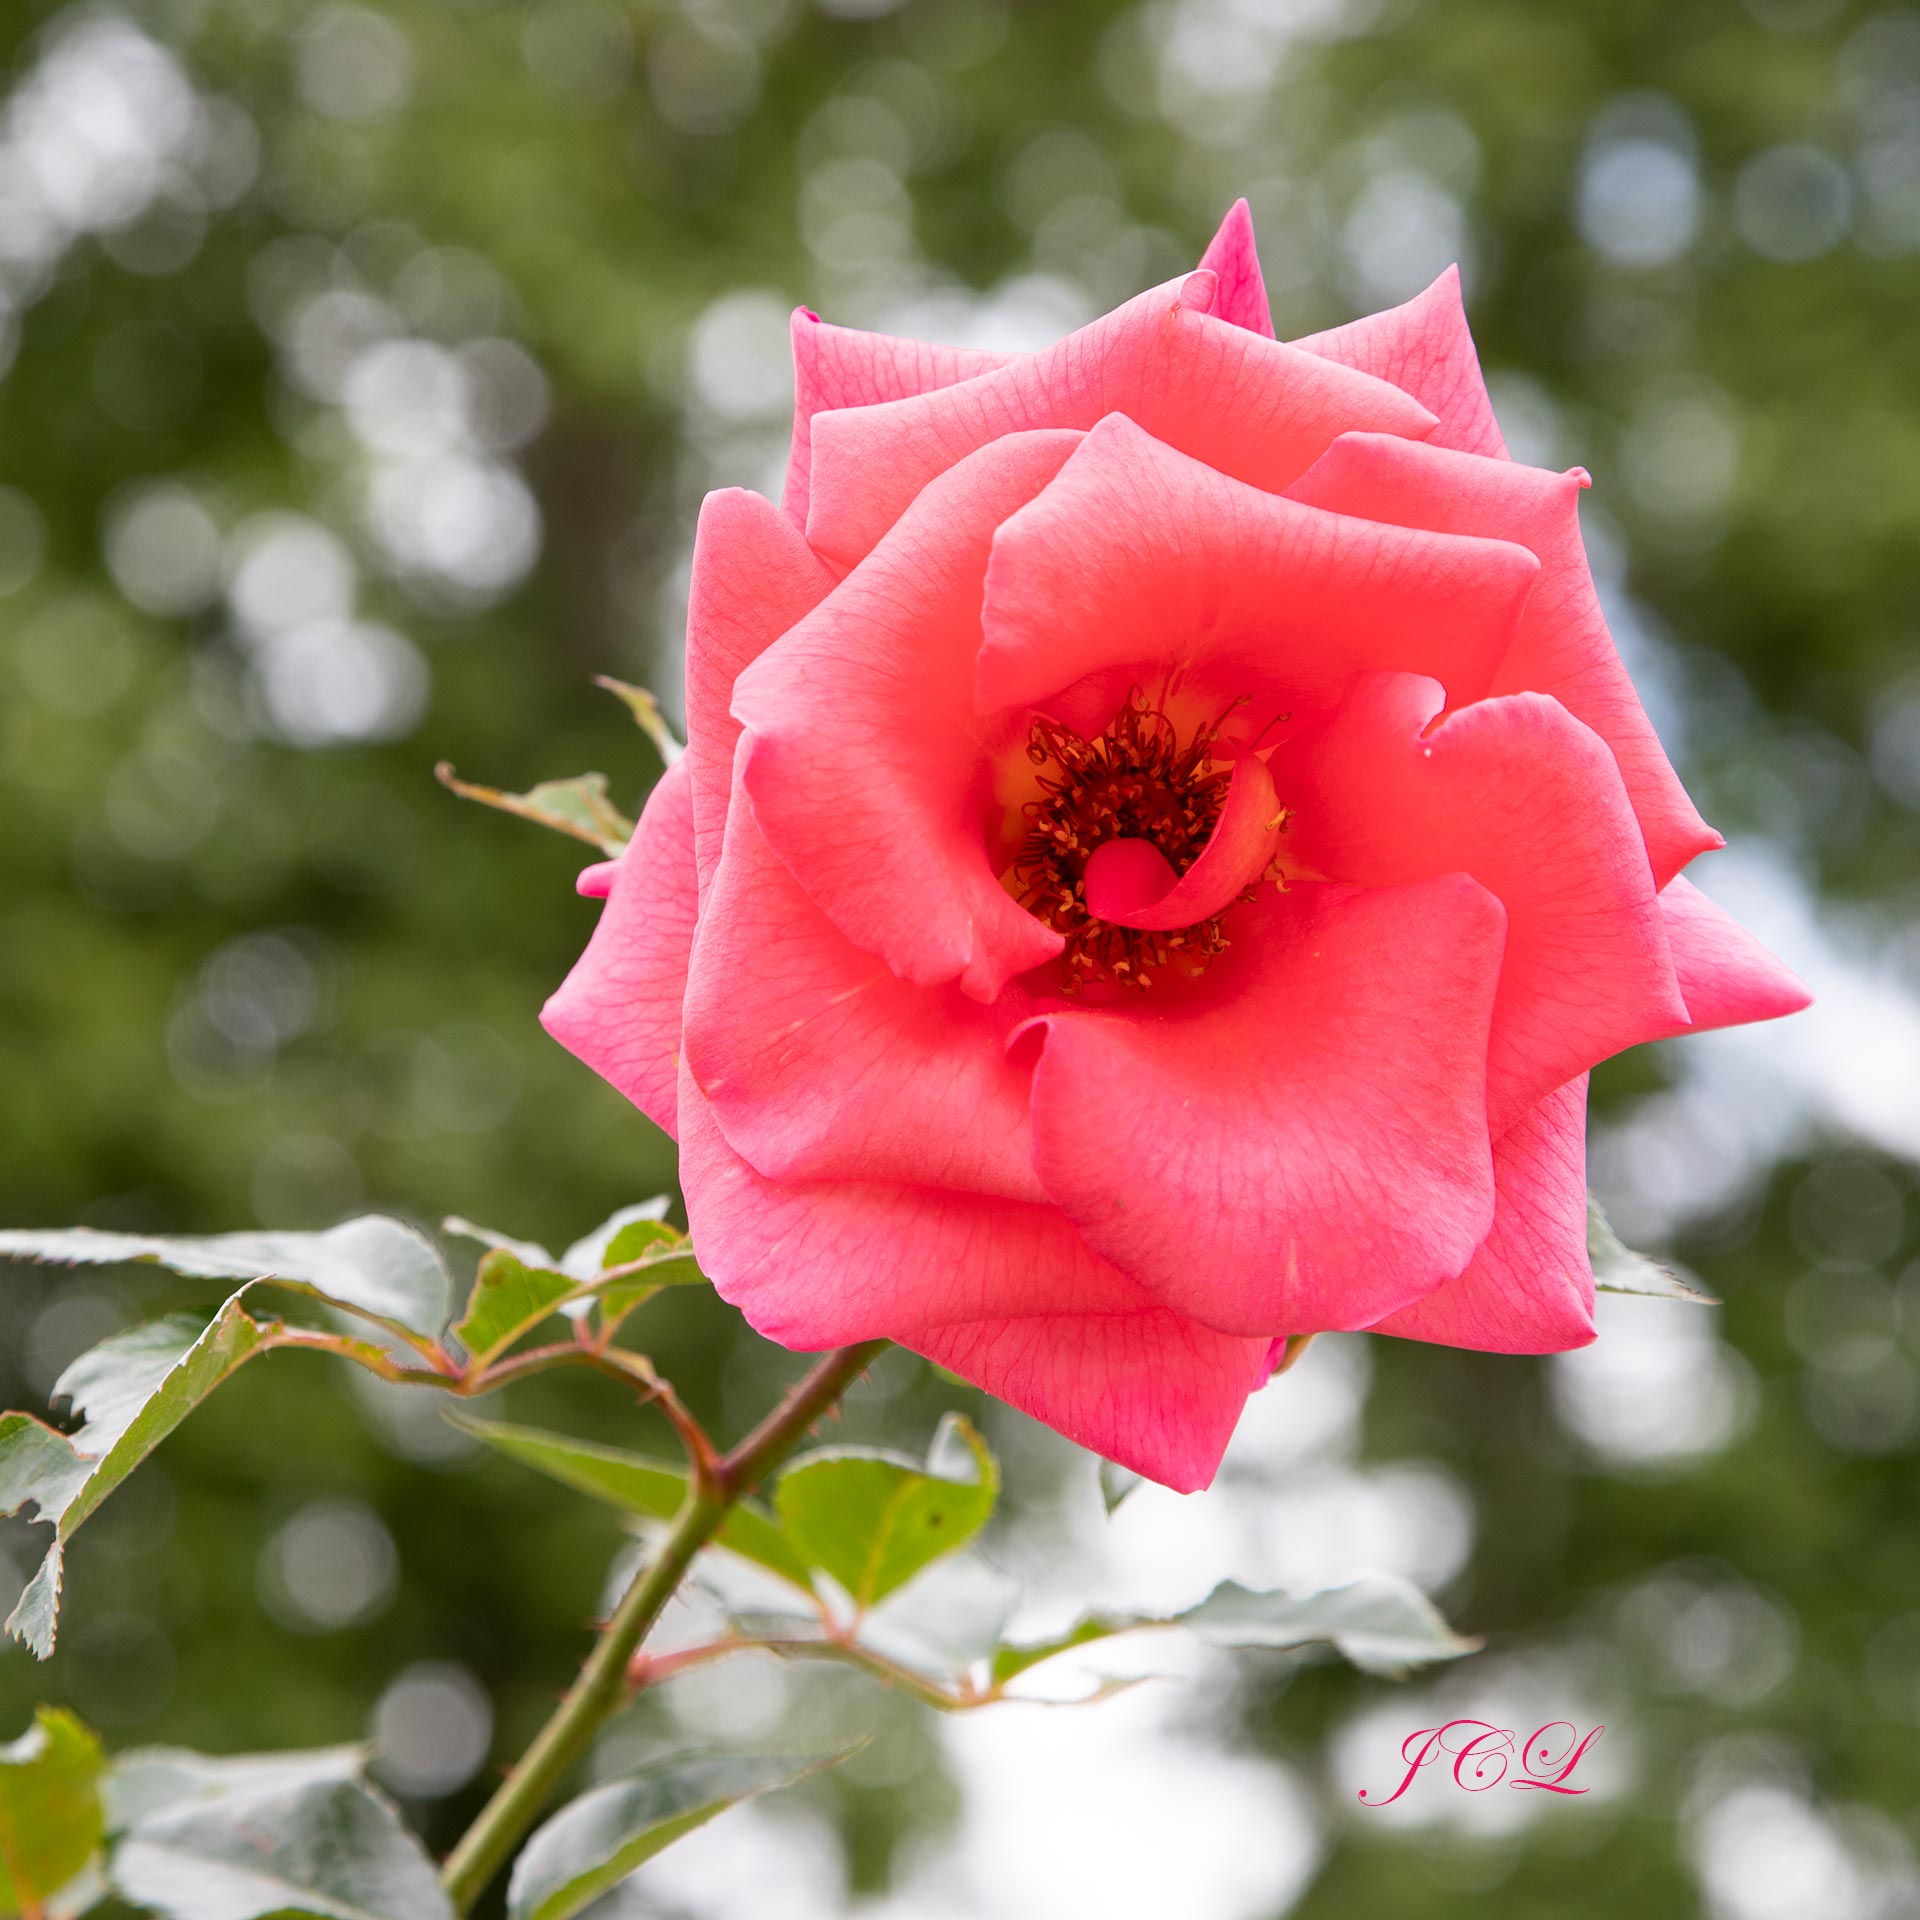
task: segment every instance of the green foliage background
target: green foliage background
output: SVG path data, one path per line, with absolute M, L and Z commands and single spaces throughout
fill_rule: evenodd
M 675 688 L 676 593 L 698 496 L 713 483 L 769 484 L 781 440 L 778 315 L 796 301 L 848 322 L 1065 323 L 1191 262 L 1233 196 L 1251 195 L 1283 337 L 1413 291 L 1421 261 L 1465 251 L 1474 329 L 1521 450 L 1594 472 L 1592 529 L 1624 567 L 1662 715 L 1702 809 L 1736 842 L 1764 843 L 1811 887 L 1818 921 L 1889 983 L 1855 1037 L 1893 1050 L 1875 1146 L 1808 1107 L 1756 1175 L 1683 1223 L 1674 1250 L 1722 1294 L 1749 1415 L 1724 1446 L 1659 1472 L 1606 1465 L 1555 1418 L 1545 1365 L 1378 1344 L 1364 1456 L 1439 1462 L 1471 1499 L 1476 1544 L 1440 1600 L 1499 1652 L 1601 1647 L 1632 1768 L 1604 1810 L 1554 1809 L 1513 1835 L 1372 1830 L 1336 1805 L 1333 1732 L 1385 1687 L 1336 1667 L 1251 1669 L 1212 1737 L 1284 1759 L 1325 1796 L 1326 1859 L 1291 1911 L 1306 1915 L 1694 1911 L 1701 1783 L 1741 1767 L 1831 1817 L 1909 1900 L 1920 1786 L 1920 1526 L 1912 1495 L 1920 1275 L 1908 1219 L 1919 1063 L 1891 1005 L 1914 990 L 1920 743 L 1920 13 L 1826 0 L 1390 0 L 1299 4 L 744 0 L 367 0 L 125 0 L 115 9 L 16 3 L 0 14 L 0 591 L 0 1221 L 161 1228 L 323 1224 L 360 1205 L 472 1217 L 557 1244 L 672 1179 L 669 1143 L 540 1035 L 533 1017 L 592 925 L 567 844 L 458 805 L 430 779 L 436 758 L 508 786 L 596 765 L 636 804 L 658 766 L 594 672 Z M 455 1662 L 495 1698 L 494 1762 L 515 1751 L 570 1668 L 616 1543 L 605 1521 L 309 1363 L 282 1355 L 241 1376 L 75 1544 L 64 1648 L 48 1670 L 0 1658 L 0 1738 L 42 1697 L 69 1703 L 111 1738 L 233 1749 L 358 1738 L 396 1671 Z M 817 1788 L 841 1832 L 854 1893 L 877 1892 L 955 1810 L 926 1726 L 875 1701 L 842 1706 L 887 1718 L 890 1762 Z M 398 1546 L 391 1600 L 331 1632 L 268 1602 L 267 1542 L 314 1500 L 350 1501 Z M 0 1400 L 37 1406 L 65 1358 L 168 1297 L 162 1284 L 10 1272 L 0 1293 Z M 374 738 L 314 744 L 283 638 L 302 597 L 402 638 L 372 643 Z M 712 1300 L 658 1304 L 659 1358 L 721 1427 L 736 1430 L 788 1370 Z M 403 562 L 407 448 L 380 435 L 402 401 L 424 408 L 411 456 L 469 461 L 503 519 L 437 570 Z M 478 338 L 507 417 L 491 448 L 433 438 L 432 382 Z M 850 1416 L 854 1431 L 921 1439 L 960 1392 L 900 1360 Z M 641 1424 L 614 1391 L 528 1384 L 512 1414 L 621 1439 Z M 143 65 L 152 124 L 87 126 L 86 47 Z M 1622 1121 L 1657 1113 L 1682 1056 L 1658 1050 L 1596 1078 L 1597 1109 Z M 1001 1422 L 1012 1495 L 1043 1517 L 1080 1464 Z M 338 384 L 359 326 L 443 348 L 360 398 Z M 412 1809 L 442 1844 L 478 1803 L 485 1775 Z M 531 499 L 541 542 L 524 580 L 488 575 Z M 313 532 L 276 579 L 234 572 L 268 535 Z M 1758 1617 L 1785 1655 L 1741 1682 Z M 24 1576 L 36 1536 L 15 1522 L 0 1551 Z M 323 662 L 318 702 L 358 698 Z

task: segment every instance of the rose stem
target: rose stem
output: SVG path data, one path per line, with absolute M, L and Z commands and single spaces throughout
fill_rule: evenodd
M 706 1473 L 690 1476 L 688 1493 L 658 1554 L 636 1575 L 604 1627 L 574 1683 L 519 1761 L 448 1856 L 441 1882 L 457 1913 L 468 1914 L 600 1728 L 626 1700 L 628 1663 L 676 1590 L 695 1556 L 712 1538 L 730 1510 L 793 1450 L 811 1426 L 888 1344 L 882 1340 L 839 1348 L 822 1356 L 760 1425 Z

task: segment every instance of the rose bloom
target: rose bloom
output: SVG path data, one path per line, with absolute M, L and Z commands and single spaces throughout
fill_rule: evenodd
M 1796 1010 L 1803 986 L 1680 874 L 1721 838 L 1700 819 L 1664 755 L 1605 627 L 1576 522 L 1585 476 L 1514 464 L 1495 424 L 1452 272 L 1405 306 L 1289 345 L 1276 342 L 1244 202 L 1191 272 L 1033 355 L 955 349 L 795 320 L 796 416 L 783 504 L 734 489 L 707 498 L 697 527 L 687 632 L 687 751 L 654 789 L 629 848 L 580 882 L 607 902 L 586 953 L 543 1012 L 547 1029 L 677 1138 L 694 1249 L 719 1290 L 766 1336 L 799 1350 L 888 1336 L 1139 1473 L 1184 1491 L 1209 1482 L 1242 1407 L 1295 1337 L 1338 1328 L 1518 1354 L 1575 1348 L 1594 1334 L 1583 1161 L 1587 1069 L 1629 1045 Z

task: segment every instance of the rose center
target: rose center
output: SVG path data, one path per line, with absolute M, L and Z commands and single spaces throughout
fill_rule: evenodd
M 1107 728 L 1090 740 L 1043 716 L 1033 719 L 1026 754 L 1039 772 L 1039 794 L 1021 809 L 1026 827 L 1011 867 L 1011 888 L 1020 904 L 1064 936 L 1063 987 L 1070 995 L 1095 980 L 1143 991 L 1162 973 L 1199 977 L 1229 945 L 1218 914 L 1173 931 L 1139 930 L 1101 918 L 1098 909 L 1117 914 L 1159 896 L 1199 858 L 1219 820 L 1233 770 L 1213 759 L 1220 724 L 1202 725 L 1184 743 L 1174 722 L 1135 688 Z

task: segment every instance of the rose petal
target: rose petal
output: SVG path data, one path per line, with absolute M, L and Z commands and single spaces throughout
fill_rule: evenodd
M 1801 1010 L 1813 1002 L 1809 988 L 1743 927 L 1683 876 L 1663 888 L 1659 900 L 1689 1021 L 1683 1030 L 1708 1030 L 1781 1017 Z
M 703 901 L 720 858 L 732 781 L 732 763 L 741 728 L 728 709 L 738 673 L 830 592 L 835 578 L 816 558 L 795 526 L 763 497 L 738 488 L 709 493 L 702 505 L 692 562 L 686 640 L 687 761 L 691 774 L 695 856 Z
M 1583 1346 L 1593 1339 L 1594 1278 L 1587 1250 L 1587 1191 L 1585 1173 L 1586 1075 L 1551 1093 L 1494 1145 L 1496 1208 L 1493 1228 L 1465 1271 L 1422 1300 L 1380 1321 L 1371 1331 L 1438 1344 L 1502 1353 L 1552 1353 Z
M 1210 1485 L 1248 1394 L 1266 1381 L 1268 1341 L 1217 1334 L 1163 1307 L 1142 1312 L 1099 1317 L 1063 1316 L 966 1323 L 912 1337 L 905 1344 L 1091 1450 L 1178 1492 L 1196 1492 Z
M 817 552 L 837 565 L 851 566 L 869 551 L 931 481 L 967 454 L 1011 433 L 1040 428 L 1089 429 L 1109 413 L 1123 412 L 1157 437 L 1232 476 L 1274 492 L 1296 480 L 1343 430 L 1425 434 L 1433 417 L 1397 387 L 1270 340 L 1181 303 L 1182 281 L 1146 293 L 1050 348 L 996 372 L 914 398 L 816 415 L 812 425 L 813 466 L 806 536 Z
M 1083 879 L 1086 909 L 1093 918 L 1118 924 L 1123 916 L 1144 909 L 1149 911 L 1177 887 L 1179 876 L 1157 842 L 1137 837 L 1119 837 L 1098 845 L 1087 859 Z
M 1220 319 L 1269 339 L 1275 337 L 1269 302 L 1256 249 L 1253 222 L 1246 199 L 1235 201 L 1203 256 L 1199 266 L 1216 274 L 1218 284 L 1212 310 Z
M 1428 730 L 1446 702 L 1439 683 L 1412 675 L 1367 675 L 1356 679 L 1337 714 L 1279 747 L 1271 766 L 1283 799 L 1293 809 L 1282 856 L 1322 875 L 1369 886 L 1394 886 L 1439 873 L 1469 872 L 1505 904 L 1508 925 L 1488 1066 L 1488 1106 L 1495 1138 L 1549 1092 L 1613 1053 L 1685 1024 L 1686 1013 L 1630 803 L 1605 743 L 1544 695 L 1511 695 L 1462 708 Z
M 789 870 L 846 936 L 918 986 L 958 979 L 975 999 L 991 999 L 1014 976 L 1058 954 L 1062 938 L 1011 900 L 989 862 L 982 832 L 982 780 L 990 728 L 971 711 L 972 666 L 979 646 L 981 588 L 993 529 L 1051 479 L 1080 436 L 1066 432 L 1011 435 L 965 460 L 926 489 L 877 550 L 812 613 L 739 677 L 732 712 L 747 729 L 746 783 L 761 830 Z
M 761 1173 L 775 1180 L 873 1180 L 940 1186 L 1034 1202 L 1045 1199 L 1031 1165 L 1027 1071 L 1007 1060 L 1006 1040 L 1025 1007 L 1015 990 L 985 1009 L 951 985 L 921 988 L 900 980 L 879 960 L 848 943 L 773 855 L 738 790 L 723 857 L 697 936 L 686 1008 L 685 1052 L 690 1068 L 729 1143 Z
M 947 346 L 826 324 L 804 307 L 792 315 L 792 346 L 795 369 L 795 414 L 781 511 L 798 527 L 804 528 L 807 516 L 813 416 L 820 412 L 911 397 L 995 370 L 1025 356 L 982 349 Z
M 1548 693 L 1608 742 L 1632 799 L 1658 886 L 1663 885 L 1697 854 L 1724 844 L 1696 812 L 1665 755 L 1605 623 L 1580 534 L 1576 504 L 1588 477 L 1579 470 L 1562 474 L 1377 435 L 1344 436 L 1291 491 L 1291 497 L 1334 511 L 1455 534 L 1503 538 L 1522 544 L 1538 556 L 1543 572 L 1506 657 L 1497 670 L 1489 691 Z
M 1136 929 L 1168 931 L 1195 925 L 1224 910 L 1245 887 L 1260 878 L 1271 861 L 1278 837 L 1275 822 L 1279 809 L 1271 777 L 1263 761 L 1249 755 L 1237 762 L 1220 816 L 1202 852 L 1184 874 L 1154 895 L 1129 901 L 1095 889 L 1102 847 L 1087 864 L 1086 883 L 1088 908 L 1094 917 Z
M 1393 383 L 1417 399 L 1440 423 L 1428 437 L 1435 445 L 1501 458 L 1508 456 L 1485 385 L 1462 302 L 1459 269 L 1450 266 L 1428 289 L 1403 305 L 1297 341 L 1297 347 Z
M 1140 1316 L 1155 1306 L 1150 1296 L 1086 1247 L 1056 1208 L 909 1184 L 872 1181 L 769 1181 L 731 1148 L 689 1070 L 683 1067 L 679 1096 L 682 1183 L 695 1252 L 719 1293 L 765 1335 L 790 1348 L 810 1350 L 876 1337 L 910 1339 L 958 1322 L 1055 1315 Z
M 1237 909 L 1227 928 L 1233 945 L 1207 977 L 1205 998 L 1148 1009 L 1048 1009 L 1029 1025 L 1046 1036 L 1034 1076 L 1035 1163 L 1044 1186 L 1090 1245 L 1176 1310 L 1226 1333 L 1270 1336 L 1368 1325 L 1462 1271 L 1493 1221 L 1493 1181 L 1486 1115 L 1485 1057 L 1505 923 L 1498 901 L 1463 874 L 1401 888 L 1369 890 L 1306 884 Z
M 1371 667 L 1412 668 L 1442 676 L 1456 700 L 1475 698 L 1487 688 L 1517 629 L 1540 563 L 1517 544 L 1411 530 L 1318 511 L 1224 477 L 1115 415 L 1089 432 L 1051 485 L 1009 518 L 992 540 L 973 698 L 979 712 L 1038 705 L 1083 678 L 1109 669 L 1170 670 L 1226 699 L 1251 695 L 1259 725 L 1285 713 L 1297 724 L 1330 709 L 1354 672 Z
M 649 797 L 629 844 L 613 867 L 607 901 L 585 951 L 541 1012 L 541 1023 L 550 1035 L 619 1090 L 670 1135 L 677 1133 L 676 1096 L 684 995 L 697 912 L 689 761 L 685 757 L 664 773 Z

